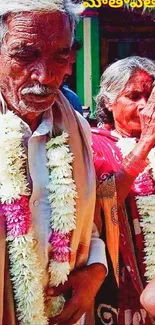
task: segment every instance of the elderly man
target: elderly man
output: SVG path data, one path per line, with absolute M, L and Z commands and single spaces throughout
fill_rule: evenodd
M 95 195 L 95 180 L 89 141 L 90 132 L 86 121 L 71 109 L 68 102 L 58 89 L 62 82 L 65 73 L 73 38 L 74 26 L 81 8 L 68 0 L 1 0 L 0 5 L 1 22 L 0 27 L 1 42 L 0 63 L 0 100 L 1 104 L 0 125 L 1 134 L 0 141 L 0 210 L 1 214 L 0 223 L 0 254 L 1 258 L 0 277 L 0 325 L 16 325 L 75 324 L 85 312 L 91 308 L 95 296 L 106 274 L 106 261 L 104 257 L 104 244 L 98 237 L 97 230 L 92 231 Z

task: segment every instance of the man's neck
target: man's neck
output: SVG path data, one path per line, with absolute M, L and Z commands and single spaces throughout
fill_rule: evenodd
M 31 112 L 29 113 L 24 116 L 20 116 L 24 122 L 25 121 L 27 123 L 32 131 L 33 133 L 36 130 L 41 121 L 42 115 L 42 113 L 40 114 L 39 115 L 34 113 L 35 112 Z
M 29 112 L 24 115 L 21 115 L 20 112 L 10 108 L 8 108 L 12 111 L 25 122 L 27 123 L 32 131 L 33 133 L 36 130 L 40 123 L 42 118 L 43 113 Z

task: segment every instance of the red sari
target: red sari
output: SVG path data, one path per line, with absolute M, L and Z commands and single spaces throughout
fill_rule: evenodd
M 139 215 L 136 204 L 135 197 L 137 194 L 133 185 L 124 205 L 115 213 L 118 215 L 119 227 L 119 232 L 116 228 L 112 234 L 110 233 L 111 226 L 114 227 L 113 219 L 113 212 L 116 208 L 115 204 L 111 201 L 115 195 L 116 191 L 115 183 L 111 185 L 115 187 L 115 191 L 112 192 L 108 183 L 111 179 L 112 175 L 120 169 L 122 162 L 122 155 L 119 149 L 116 145 L 118 138 L 111 135 L 110 131 L 100 129 L 92 128 L 92 137 L 93 141 L 92 145 L 94 156 L 94 163 L 96 172 L 99 192 L 97 189 L 96 216 L 96 222 L 101 231 L 101 221 L 106 225 L 105 226 L 105 235 L 103 230 L 102 233 L 103 238 L 106 242 L 111 262 L 113 266 L 113 277 L 117 278 L 116 262 L 117 246 L 118 245 L 119 277 L 119 290 L 115 289 L 115 298 L 113 292 L 111 293 L 112 302 L 106 303 L 106 294 L 104 284 L 101 288 L 97 298 L 96 309 L 96 324 L 117 325 L 116 320 L 112 313 L 113 309 L 118 310 L 118 325 L 149 325 L 153 324 L 153 320 L 149 316 L 140 304 L 140 295 L 146 283 L 144 275 L 145 271 L 144 256 L 143 251 L 144 247 L 143 242 L 143 234 L 139 222 Z M 106 290 L 110 291 L 113 290 L 113 282 L 111 277 L 109 283 L 107 276 Z M 106 212 L 107 207 L 105 204 L 108 198 L 108 203 L 109 211 L 111 211 L 111 221 Z M 106 226 L 107 220 L 105 219 L 109 219 L 108 223 L 112 223 Z M 109 244 L 108 240 L 108 236 L 111 236 Z M 108 312 L 104 310 L 106 305 Z M 103 216 L 102 221 L 100 216 Z

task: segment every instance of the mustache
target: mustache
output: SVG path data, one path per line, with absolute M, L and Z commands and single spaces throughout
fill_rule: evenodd
M 52 88 L 48 86 L 44 85 L 34 84 L 36 85 L 31 85 L 26 87 L 22 89 L 21 94 L 23 95 L 28 94 L 44 96 L 53 95 L 57 93 L 57 89 L 56 88 Z

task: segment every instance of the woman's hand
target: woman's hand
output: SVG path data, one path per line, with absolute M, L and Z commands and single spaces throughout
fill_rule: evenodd
M 140 301 L 142 305 L 151 316 L 155 317 L 155 276 L 148 284 L 144 290 L 143 291 L 140 297 Z
M 143 139 L 149 143 L 150 145 L 150 150 L 155 144 L 155 85 L 152 90 L 151 94 L 144 108 L 139 110 L 139 115 L 141 126 L 141 139 Z

